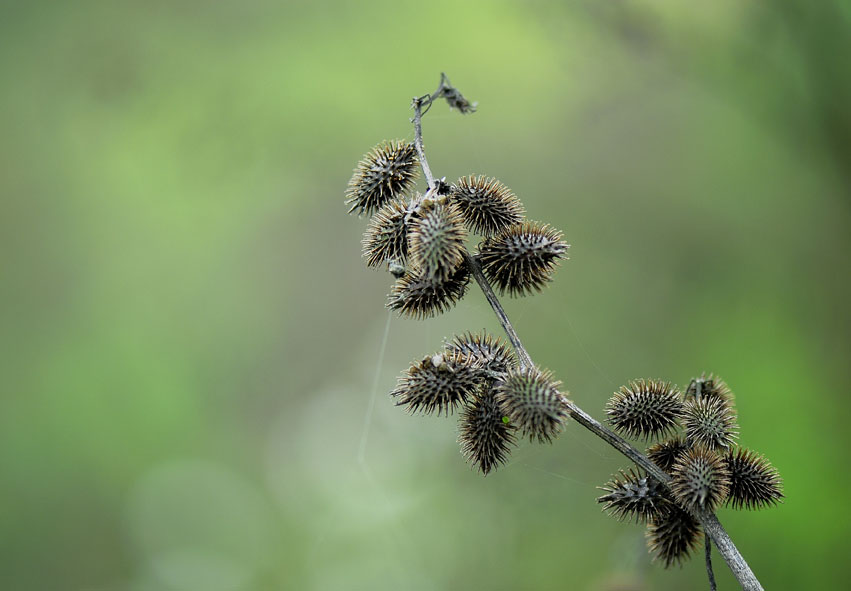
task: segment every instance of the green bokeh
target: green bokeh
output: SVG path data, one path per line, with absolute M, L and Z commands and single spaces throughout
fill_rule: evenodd
M 765 453 L 784 476 L 787 500 L 758 514 L 721 509 L 719 516 L 767 589 L 840 589 L 846 582 L 848 403 L 851 152 L 851 10 L 846 2 L 576 2 L 136 2 L 20 3 L 4 6 L 0 29 L 0 369 L 4 378 L 0 404 L 0 588 L 17 590 L 530 589 L 705 589 L 701 560 L 668 571 L 648 562 L 641 529 L 600 515 L 595 488 L 626 462 L 575 424 L 552 446 L 521 445 L 508 466 L 483 479 L 462 462 L 453 421 L 407 417 L 386 396 L 401 369 L 457 331 L 499 328 L 480 293 L 472 293 L 453 311 L 425 323 L 392 318 L 382 361 L 389 276 L 364 268 L 358 245 L 365 221 L 344 215 L 343 189 L 360 155 L 382 139 L 411 138 L 409 98 L 433 90 L 442 70 L 480 109 L 467 118 L 436 104 L 424 121 L 431 168 L 450 179 L 475 172 L 498 176 L 522 198 L 530 216 L 565 231 L 571 256 L 543 295 L 504 302 L 536 362 L 553 370 L 580 406 L 599 418 L 610 392 L 637 376 L 684 382 L 702 370 L 722 374 L 737 395 L 743 444 Z M 719 589 L 736 588 L 731 575 L 716 558 Z

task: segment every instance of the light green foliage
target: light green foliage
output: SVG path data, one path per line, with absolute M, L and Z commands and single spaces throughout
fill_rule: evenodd
M 570 236 L 571 259 L 544 294 L 505 304 L 536 361 L 557 373 L 578 403 L 601 419 L 610 390 L 636 375 L 689 376 L 713 369 L 735 386 L 744 445 L 765 452 L 783 476 L 787 503 L 757 515 L 720 509 L 719 515 L 767 589 L 842 588 L 849 514 L 824 501 L 825 483 L 847 491 L 849 309 L 851 102 L 849 12 L 833 2 L 714 3 L 642 2 L 337 2 L 51 2 L 8 2 L 0 19 L 0 502 L 0 588 L 17 590 L 318 589 L 608 588 L 642 583 L 651 589 L 682 589 L 701 579 L 699 559 L 671 572 L 646 567 L 642 533 L 601 516 L 590 488 L 623 464 L 603 444 L 570 430 L 552 446 L 522 447 L 516 463 L 483 479 L 460 462 L 449 422 L 411 427 L 384 396 L 400 367 L 460 328 L 498 330 L 483 299 L 472 293 L 444 317 L 421 323 L 393 318 L 372 420 L 363 434 L 384 322 L 388 275 L 366 272 L 357 245 L 364 229 L 341 206 L 351 168 L 369 147 L 385 138 L 412 139 L 410 97 L 431 91 L 444 70 L 479 110 L 463 117 L 441 105 L 426 117 L 428 155 L 436 174 L 452 180 L 471 173 L 498 177 L 517 193 L 535 219 L 547 220 Z M 729 572 L 716 565 L 720 588 L 734 588 Z

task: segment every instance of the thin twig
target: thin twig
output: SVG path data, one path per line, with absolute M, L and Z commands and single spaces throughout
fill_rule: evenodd
M 427 181 L 430 190 L 436 188 L 436 181 L 431 171 L 425 156 L 422 135 L 422 109 L 427 100 L 429 106 L 432 101 L 430 94 L 423 97 L 415 97 L 412 101 L 412 106 L 415 112 L 414 117 L 412 120 L 415 130 L 415 145 L 418 155 L 420 164 Z
M 481 267 L 477 260 L 465 249 L 463 255 L 468 268 L 482 290 L 518 355 L 520 368 L 525 369 L 534 365 L 528 353 L 524 347 L 500 303 L 491 286 L 483 274 Z
M 712 511 L 696 511 L 696 516 L 701 523 L 707 536 L 707 548 L 709 539 L 715 542 L 719 552 L 729 567 L 744 591 L 763 591 L 763 588 L 743 557 Z M 608 443 L 665 486 L 669 488 L 670 476 L 624 439 L 605 427 L 571 401 L 565 397 L 564 400 L 571 417 L 587 429 Z M 477 259 L 465 250 L 464 259 L 471 273 L 479 285 L 516 351 L 522 367 L 531 367 L 533 363 L 529 354 L 520 339 L 483 272 Z M 437 187 L 437 182 L 429 167 L 422 140 L 422 125 L 423 105 L 430 106 L 433 101 L 447 92 L 457 93 L 456 89 L 450 85 L 446 76 L 442 73 L 440 85 L 434 94 L 412 99 L 412 103 L 415 113 L 412 120 L 415 130 L 415 143 L 420 163 L 431 191 Z M 710 557 L 707 553 L 707 564 Z
M 712 565 L 711 560 L 711 542 L 709 534 L 705 534 L 705 560 L 707 573 L 710 587 L 710 591 L 717 591 L 717 588 Z

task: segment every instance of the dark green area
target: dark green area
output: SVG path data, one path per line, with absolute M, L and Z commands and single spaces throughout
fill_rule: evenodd
M 373 408 L 372 391 L 387 315 L 382 306 L 392 278 L 364 267 L 359 242 L 366 220 L 346 216 L 342 191 L 360 156 L 381 139 L 412 138 L 410 98 L 434 90 L 442 70 L 480 110 L 464 117 L 438 103 L 424 119 L 425 141 L 434 173 L 452 180 L 471 173 L 497 176 L 524 201 L 529 217 L 559 227 L 572 247 L 552 286 L 542 294 L 505 303 L 535 361 L 554 372 L 581 407 L 601 419 L 606 399 L 623 383 L 642 376 L 685 383 L 703 370 L 719 373 L 735 392 L 744 444 L 766 454 L 785 478 L 786 503 L 755 514 L 721 509 L 719 516 L 767 589 L 832 589 L 846 585 L 848 403 L 851 188 L 851 10 L 847 2 L 586 2 L 574 2 L 201 2 L 31 2 L 5 5 L 0 23 L 0 462 L 0 588 L 17 590 L 538 589 L 705 589 L 701 557 L 676 570 L 648 564 L 641 528 L 601 516 L 594 489 L 627 463 L 575 424 L 551 446 L 521 445 L 508 466 L 485 478 L 470 471 L 458 453 L 453 421 L 406 416 L 386 395 L 409 362 L 438 349 L 455 331 L 499 329 L 482 296 L 473 290 L 454 311 L 427 322 L 392 319 Z M 736 588 L 728 569 L 716 558 L 719 589 Z

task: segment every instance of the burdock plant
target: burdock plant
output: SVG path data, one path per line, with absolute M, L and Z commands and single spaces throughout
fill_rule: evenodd
M 649 550 L 666 568 L 688 558 L 703 538 L 710 586 L 715 587 L 711 563 L 711 539 L 743 588 L 749 591 L 763 589 L 713 512 L 724 503 L 736 509 L 756 509 L 776 504 L 783 498 L 780 475 L 764 457 L 735 443 L 739 435 L 732 393 L 722 379 L 705 374 L 691 380 L 685 391 L 662 380 L 638 379 L 620 388 L 609 401 L 606 410 L 610 430 L 577 406 L 551 372 L 534 364 L 494 292 L 514 297 L 536 294 L 551 282 L 569 247 L 560 231 L 547 224 L 525 219 L 526 209 L 514 193 L 497 179 L 474 174 L 449 182 L 432 174 L 423 148 L 422 117 L 440 98 L 464 115 L 477 109 L 442 75 L 436 92 L 412 99 L 414 140 L 381 142 L 365 155 L 357 166 L 346 191 L 349 213 L 372 216 L 361 244 L 368 267 L 386 266 L 395 279 L 386 306 L 409 318 L 424 319 L 451 309 L 465 294 L 472 278 L 479 285 L 508 337 L 511 347 L 492 335 L 465 333 L 448 340 L 441 349 L 416 360 L 401 376 L 391 395 L 396 404 L 413 413 L 459 416 L 458 438 L 464 458 L 485 475 L 505 464 L 518 439 L 551 444 L 571 418 L 618 450 L 634 464 L 601 487 L 605 494 L 597 499 L 612 517 L 646 525 Z M 642 453 L 623 438 L 657 441 Z M 428 187 L 424 193 L 415 192 L 415 181 L 421 169 Z M 471 235 L 482 238 L 472 253 L 466 246 Z

